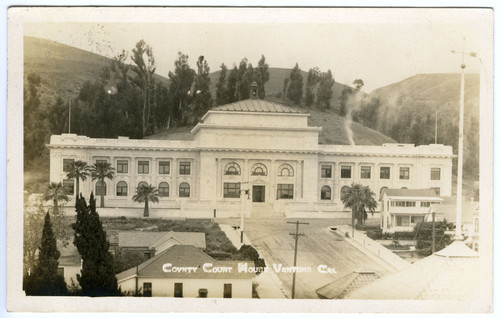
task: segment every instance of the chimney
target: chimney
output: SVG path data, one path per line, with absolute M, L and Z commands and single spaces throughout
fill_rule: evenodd
M 250 92 L 250 98 L 253 99 L 258 99 L 258 84 L 254 81 L 253 83 L 252 81 Z

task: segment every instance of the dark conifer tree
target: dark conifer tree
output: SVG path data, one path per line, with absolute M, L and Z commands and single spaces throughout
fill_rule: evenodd
M 53 231 L 49 213 L 46 213 L 45 220 L 39 250 L 38 261 L 34 270 L 30 276 L 25 277 L 25 285 L 24 287 L 27 295 L 50 296 L 64 295 L 67 294 L 67 287 L 63 276 L 59 274 L 57 270 L 58 268 L 60 253 L 57 248 L 55 236 Z
M 303 91 L 303 79 L 300 68 L 299 67 L 297 62 L 295 66 L 292 70 L 290 74 L 290 81 L 287 92 L 287 98 L 292 101 L 295 105 L 300 105 L 302 99 Z
M 116 296 L 120 294 L 117 285 L 117 281 L 115 275 L 112 256 L 109 252 L 109 243 L 96 210 L 95 200 L 93 194 L 91 194 L 88 207 L 82 195 L 78 200 L 79 201 L 76 206 L 77 220 L 73 227 L 75 231 L 75 238 L 74 243 L 78 250 L 83 260 L 81 274 L 76 276 L 82 289 L 82 294 L 86 296 Z

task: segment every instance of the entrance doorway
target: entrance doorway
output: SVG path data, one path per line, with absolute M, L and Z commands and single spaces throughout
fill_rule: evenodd
M 252 197 L 252 201 L 255 202 L 265 202 L 265 186 L 255 185 L 253 186 Z

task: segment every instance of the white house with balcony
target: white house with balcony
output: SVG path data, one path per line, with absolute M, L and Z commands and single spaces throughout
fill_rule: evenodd
M 442 195 L 451 195 L 452 167 L 452 147 L 440 145 L 385 144 L 381 146 L 353 145 L 320 145 L 318 141 L 321 128 L 308 126 L 308 114 L 294 108 L 263 100 L 252 98 L 210 109 L 192 130 L 190 140 L 134 140 L 124 136 L 115 139 L 95 138 L 73 134 L 52 135 L 50 142 L 50 182 L 62 182 L 68 186 L 70 198 L 74 197 L 75 180 L 66 178 L 72 162 L 82 160 L 91 165 L 99 161 L 109 162 L 115 170 L 115 178 L 97 182 L 90 179 L 80 183 L 80 190 L 87 199 L 92 190 L 99 202 L 101 193 L 105 195 L 105 209 L 99 209 L 100 215 L 141 216 L 143 205 L 132 200 L 137 187 L 144 182 L 158 187 L 160 199 L 158 204 L 150 204 L 150 217 L 221 217 L 239 216 L 242 210 L 248 216 L 347 217 L 351 210 L 344 208 L 341 200 L 344 190 L 353 183 L 367 184 L 376 194 L 377 201 L 384 189 L 405 187 L 410 189 L 433 188 Z
M 381 229 L 385 232 L 408 231 L 412 231 L 419 222 L 427 221 L 432 207 L 439 205 L 444 201 L 436 190 L 432 189 L 388 189 L 383 192 L 381 200 Z

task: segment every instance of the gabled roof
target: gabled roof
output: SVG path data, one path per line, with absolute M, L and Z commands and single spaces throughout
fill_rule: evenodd
M 212 110 L 219 111 L 229 111 L 252 112 L 257 112 L 280 113 L 303 113 L 297 109 L 276 103 L 258 99 L 248 99 L 212 108 Z
M 376 280 L 381 277 L 373 271 L 362 271 L 358 270 L 344 276 L 332 282 L 317 289 L 316 292 L 321 298 L 330 299 L 340 299 L 351 292 Z
M 186 245 L 174 245 L 150 259 L 135 267 L 129 269 L 116 275 L 118 282 L 135 276 L 149 278 L 201 278 L 224 279 L 232 278 L 237 279 L 250 279 L 256 275 L 252 273 L 238 272 L 238 263 L 246 263 L 250 266 L 254 266 L 253 262 L 247 261 L 219 261 L 214 259 L 194 246 Z M 196 267 L 196 272 L 163 272 L 163 264 L 171 264 L 171 268 L 178 267 Z M 202 265 L 209 263 L 216 267 L 229 267 L 233 269 L 229 272 L 205 272 Z
M 428 198 L 430 197 L 439 198 L 439 195 L 436 194 L 435 190 L 431 189 L 386 189 L 385 192 L 384 192 L 386 196 L 391 197 L 423 197 Z
M 481 282 L 480 259 L 478 254 L 469 248 L 462 241 L 455 241 L 444 249 L 416 262 L 404 269 L 396 273 L 388 275 L 350 293 L 346 298 L 353 299 L 404 299 L 443 300 L 468 300 L 477 298 L 480 294 L 481 288 Z
M 126 247 L 131 248 L 152 248 L 157 246 L 169 239 L 173 238 L 181 244 L 186 245 L 192 245 L 198 248 L 204 249 L 206 248 L 205 233 L 201 232 L 177 232 L 169 231 L 171 232 L 133 231 L 124 231 L 118 233 L 118 244 L 120 248 Z

